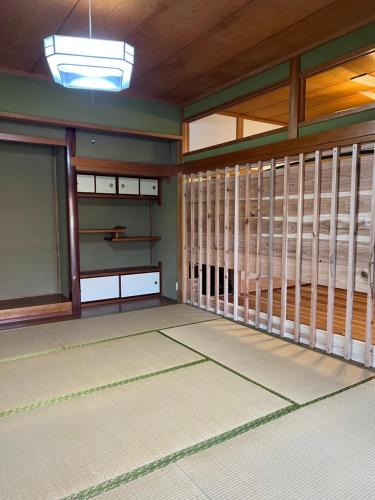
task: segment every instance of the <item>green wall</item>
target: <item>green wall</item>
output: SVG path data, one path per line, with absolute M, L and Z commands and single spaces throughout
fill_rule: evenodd
M 91 91 L 67 89 L 51 81 L 40 80 L 0 73 L 0 111 L 25 114 L 72 121 L 77 121 L 123 128 L 172 134 L 180 134 L 181 128 L 181 108 L 174 105 L 128 97 L 125 93 L 118 94 L 116 93 L 96 92 L 92 95 Z
M 161 236 L 161 241 L 153 243 L 153 263 L 157 264 L 158 260 L 162 262 L 163 294 L 164 295 L 173 299 L 177 299 L 176 283 L 178 279 L 177 275 L 178 247 L 178 241 L 177 230 L 178 224 L 177 201 L 177 177 L 174 177 L 169 180 L 163 178 L 162 192 L 163 198 L 163 202 L 161 206 L 154 205 L 152 212 L 152 221 L 153 231 L 155 235 Z
M 49 147 L 32 145 L 5 143 L 0 143 L 0 299 L 13 298 L 57 293 L 61 290 L 58 280 L 54 186 L 53 149 Z

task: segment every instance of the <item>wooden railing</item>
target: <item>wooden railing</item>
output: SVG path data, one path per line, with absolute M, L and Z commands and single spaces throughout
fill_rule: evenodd
M 188 167 L 190 173 L 181 175 L 181 254 L 182 300 L 267 331 L 334 353 L 374 367 L 374 324 L 375 182 L 375 129 L 371 122 L 360 126 L 348 127 L 342 136 L 336 131 L 319 136 L 319 145 L 313 145 L 311 139 L 285 141 L 289 148 L 282 144 L 241 153 L 241 157 L 254 159 L 248 162 L 228 163 L 228 156 L 196 162 Z M 346 137 L 349 127 L 354 137 Z

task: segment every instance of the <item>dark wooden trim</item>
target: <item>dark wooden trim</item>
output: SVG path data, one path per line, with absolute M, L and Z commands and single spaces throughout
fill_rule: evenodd
M 301 88 L 300 83 L 299 71 L 300 65 L 300 57 L 295 57 L 291 60 L 290 69 L 290 75 L 289 98 L 289 106 L 288 135 L 289 139 L 298 137 L 298 120 L 300 112 L 299 107 L 301 102 L 300 95 Z
M 95 124 L 70 120 L 65 120 L 46 117 L 42 117 L 24 114 L 6 112 L 0 111 L 0 119 L 10 120 L 43 125 L 48 125 L 58 127 L 74 128 L 77 129 L 109 132 L 115 134 L 155 138 L 165 140 L 182 140 L 182 135 L 170 134 L 148 131 L 137 130 L 118 127 L 113 127 L 105 125 Z
M 252 162 L 274 158 L 282 157 L 286 155 L 295 155 L 306 152 L 311 152 L 317 149 L 321 149 L 350 144 L 354 142 L 362 143 L 375 140 L 375 120 L 358 124 L 342 127 L 303 137 L 291 139 L 235 152 L 176 165 L 176 171 L 184 174 L 235 165 L 239 163 Z
M 142 266 L 132 267 L 117 268 L 87 271 L 81 271 L 80 278 L 84 278 L 103 277 L 117 275 L 124 275 L 139 274 L 155 272 L 161 271 L 161 264 L 157 265 Z
M 86 173 L 111 175 L 128 175 L 145 177 L 170 177 L 173 173 L 173 165 L 165 164 L 153 164 L 111 160 L 107 160 L 84 157 L 78 157 L 74 156 L 72 159 L 72 163 L 75 167 L 78 173 Z
M 184 121 L 182 125 L 183 134 L 182 147 L 182 154 L 189 152 L 190 142 L 190 122 L 186 121 Z
M 304 78 L 323 72 L 341 64 L 342 64 L 375 51 L 375 44 L 373 43 L 367 46 L 362 47 L 344 55 L 331 60 L 313 67 L 301 72 L 300 75 Z
M 23 143 L 36 144 L 52 146 L 60 146 L 64 147 L 66 145 L 66 141 L 63 139 L 43 137 L 17 134 L 5 133 L 0 133 L 0 141 L 16 142 Z
M 217 149 L 222 147 L 247 141 L 259 138 L 276 134 L 282 132 L 288 131 L 288 126 L 280 127 L 280 128 L 265 132 L 244 137 L 242 139 L 238 139 L 218 144 L 213 146 L 209 146 L 204 148 L 197 149 L 184 154 L 183 157 L 185 158 L 195 154 L 203 152 Z
M 209 109 L 198 113 L 187 118 L 184 118 L 185 122 L 191 122 L 218 112 L 219 111 L 224 110 L 229 107 L 240 103 L 252 98 L 278 89 L 289 84 L 289 79 L 285 79 L 278 82 L 248 93 L 241 96 L 233 99 L 223 104 L 218 105 Z
M 79 316 L 81 311 L 80 288 L 80 265 L 79 242 L 78 198 L 77 197 L 77 182 L 76 169 L 72 162 L 74 156 L 76 151 L 76 133 L 75 129 L 68 128 L 66 132 L 66 140 L 67 144 L 66 153 L 67 183 L 68 211 L 68 232 L 69 238 L 70 260 L 71 291 L 72 299 L 72 312 L 74 316 Z
M 371 103 L 351 110 L 345 110 L 334 113 L 327 115 L 323 115 L 313 119 L 299 122 L 297 126 L 301 127 L 306 125 L 310 125 L 327 121 L 335 119 L 342 117 L 354 115 L 363 111 L 375 109 L 375 103 Z

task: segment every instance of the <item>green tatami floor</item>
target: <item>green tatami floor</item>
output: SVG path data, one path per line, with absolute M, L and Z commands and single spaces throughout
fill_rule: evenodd
M 373 466 L 375 462 L 375 386 L 374 373 L 249 329 L 187 305 L 170 305 L 153 309 L 57 323 L 0 332 L 0 499 L 19 499 L 91 498 L 95 496 L 123 499 L 262 499 L 371 498 L 375 489 Z

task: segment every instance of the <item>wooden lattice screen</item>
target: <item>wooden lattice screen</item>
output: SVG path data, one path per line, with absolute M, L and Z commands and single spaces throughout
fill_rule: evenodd
M 374 144 L 355 145 L 287 157 L 184 176 L 182 180 L 183 210 L 183 281 L 182 300 L 270 332 L 362 362 L 367 366 L 374 366 L 373 346 L 375 337 L 373 323 L 374 286 L 375 204 Z

